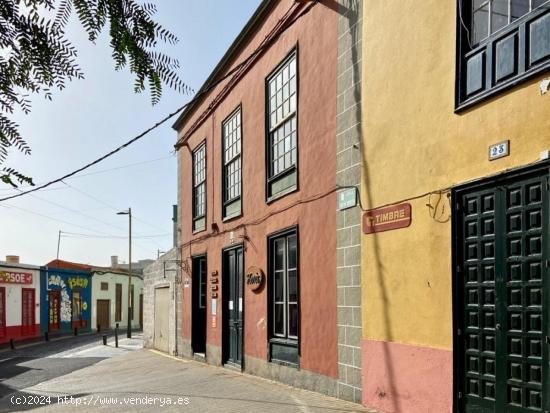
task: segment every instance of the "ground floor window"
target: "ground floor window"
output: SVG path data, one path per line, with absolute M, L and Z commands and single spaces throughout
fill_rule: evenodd
M 298 232 L 295 228 L 270 238 L 269 245 L 269 256 L 270 260 L 269 271 L 269 300 L 271 333 L 270 346 L 271 360 L 294 364 L 298 364 L 299 316 Z

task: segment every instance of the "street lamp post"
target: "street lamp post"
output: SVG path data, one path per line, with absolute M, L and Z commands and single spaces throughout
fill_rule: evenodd
M 128 339 L 132 337 L 131 332 L 131 313 L 133 309 L 131 301 L 131 292 L 132 266 L 132 213 L 131 208 L 128 208 L 128 211 L 122 211 L 117 213 L 117 215 L 129 215 L 129 256 L 128 279 L 128 310 L 127 335 Z

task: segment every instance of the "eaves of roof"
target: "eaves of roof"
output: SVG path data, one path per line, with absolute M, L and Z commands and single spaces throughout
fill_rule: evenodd
M 182 112 L 176 121 L 171 127 L 178 132 L 184 122 L 189 118 L 208 95 L 205 91 L 209 89 L 216 81 L 219 75 L 223 73 L 251 34 L 256 30 L 277 3 L 277 0 L 263 0 L 247 23 L 233 42 L 207 79 L 196 94 L 199 98 L 188 105 Z

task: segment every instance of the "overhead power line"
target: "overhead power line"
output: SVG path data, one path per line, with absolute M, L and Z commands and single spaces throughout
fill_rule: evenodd
M 254 50 L 250 55 L 232 69 L 205 88 L 200 90 L 189 102 L 170 113 L 153 125 L 113 150 L 75 170 L 55 179 L 31 189 L 12 195 L 0 198 L 0 202 L 20 197 L 43 189 L 67 179 L 99 163 L 112 156 L 131 145 L 162 125 L 182 111 L 199 100 L 204 95 L 213 89 L 226 79 L 238 72 L 272 44 L 277 38 L 310 10 L 313 6 L 318 3 L 314 0 L 311 4 L 292 20 L 289 24 L 281 25 L 280 22 L 274 27 L 279 30 L 276 33 L 270 32 L 266 37 L 259 47 Z M 294 8 L 294 4 L 285 14 L 285 16 Z M 270 41 L 265 42 L 266 38 Z
M 62 237 L 69 237 L 67 238 L 76 237 L 93 238 L 116 239 L 127 239 L 129 236 L 119 236 L 97 235 L 93 234 L 75 233 L 71 232 L 61 231 Z M 150 235 L 132 236 L 132 239 L 143 239 L 158 238 L 162 238 L 172 236 L 172 233 L 167 233 L 163 234 L 154 234 Z
M 166 156 L 154 159 L 146 160 L 128 164 L 106 169 L 103 169 L 71 177 L 66 179 L 75 179 L 93 175 L 105 173 L 109 172 L 147 164 L 157 162 L 168 159 L 174 158 L 174 155 Z M 33 188 L 33 186 L 27 185 L 23 185 L 17 189 Z M 0 189 L 0 191 L 5 191 L 14 192 L 14 189 Z M 62 187 L 57 188 L 50 188 L 49 190 L 65 189 Z
M 13 209 L 21 211 L 25 213 L 35 215 L 53 221 L 92 232 L 99 234 L 105 234 L 103 235 L 98 235 L 97 238 L 114 239 L 112 240 L 120 239 L 124 239 L 128 236 L 119 236 L 100 231 L 68 221 L 60 219 L 38 212 L 10 204 L 4 204 L 0 206 L 9 209 Z M 151 249 L 139 243 L 134 242 L 135 245 L 143 251 L 147 251 L 149 254 Z M 145 241 L 152 241 L 159 245 L 155 242 L 153 237 L 147 237 L 142 239 Z
M 31 210 L 14 205 L 10 204 L 6 204 L 2 205 L 8 208 L 12 208 L 26 213 L 31 214 L 45 218 L 54 221 L 75 227 L 83 229 L 89 231 L 110 236 L 113 235 L 102 231 L 95 230 L 95 229 L 80 225 L 72 222 L 57 218 L 55 218 L 45 214 Z
M 63 182 L 67 187 L 77 192 L 86 197 L 95 201 L 100 204 L 104 205 L 106 207 L 111 209 L 116 212 L 120 211 L 121 208 L 114 206 L 95 196 L 89 193 L 85 192 L 78 188 L 72 185 L 70 185 L 65 182 Z M 167 229 L 163 229 L 155 225 L 149 223 L 143 220 L 137 216 L 133 212 L 132 218 L 139 222 L 157 230 L 164 232 Z M 135 235 L 140 235 L 139 233 Z

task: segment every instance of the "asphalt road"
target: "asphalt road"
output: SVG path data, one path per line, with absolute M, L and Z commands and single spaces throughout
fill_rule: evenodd
M 102 335 L 84 335 L 82 336 L 65 338 L 53 341 L 34 344 L 30 346 L 14 350 L 8 350 L 0 352 L 0 412 L 8 412 L 18 410 L 28 410 L 32 408 L 29 404 L 26 408 L 18 408 L 9 400 L 15 395 L 26 395 L 25 389 L 33 386 L 68 374 L 75 371 L 80 371 L 103 360 L 123 355 L 142 347 L 141 335 L 134 335 L 135 339 L 130 340 L 125 338 L 120 338 L 120 348 L 114 348 L 114 337 L 110 336 L 108 342 L 108 346 L 102 346 Z

